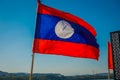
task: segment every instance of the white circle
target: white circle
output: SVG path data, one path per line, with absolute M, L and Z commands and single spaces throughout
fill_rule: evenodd
M 74 34 L 74 30 L 70 24 L 66 21 L 64 20 L 62 20 L 58 22 L 55 27 L 55 32 L 57 36 L 64 39 L 69 38 Z

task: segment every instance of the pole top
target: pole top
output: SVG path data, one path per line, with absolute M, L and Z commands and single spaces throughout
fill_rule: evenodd
M 39 4 L 41 1 L 41 0 L 37 0 Z

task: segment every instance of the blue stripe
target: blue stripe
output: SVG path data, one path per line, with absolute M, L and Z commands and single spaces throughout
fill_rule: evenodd
M 74 29 L 75 32 L 72 36 L 72 37 L 65 39 L 60 38 L 56 36 L 55 31 L 55 27 L 58 21 L 59 23 L 59 21 L 64 19 L 61 18 L 49 15 L 43 14 L 38 14 L 37 17 L 36 29 L 35 38 L 41 39 L 56 40 L 62 41 L 69 42 L 81 43 L 93 46 L 97 48 L 99 47 L 97 43 L 96 44 L 96 40 L 94 36 L 87 30 L 81 26 L 72 22 L 66 20 L 70 25 L 71 23 L 71 25 Z

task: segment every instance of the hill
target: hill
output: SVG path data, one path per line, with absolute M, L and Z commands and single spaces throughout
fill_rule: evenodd
M 51 73 L 47 73 L 45 74 L 39 73 L 34 73 L 33 76 L 33 80 L 86 80 L 101 79 L 107 79 L 107 73 L 100 73 L 93 75 L 81 75 L 69 76 L 65 76 L 61 74 L 53 73 L 55 74 Z M 11 73 L 0 71 L 0 80 L 29 80 L 29 74 L 27 73 Z M 111 78 L 113 78 L 113 74 L 111 74 Z

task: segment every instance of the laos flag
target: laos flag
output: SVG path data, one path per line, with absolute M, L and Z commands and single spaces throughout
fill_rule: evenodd
M 98 60 L 99 54 L 99 47 L 97 43 L 96 42 L 95 35 L 96 37 L 96 32 L 93 27 L 83 20 L 82 19 L 75 16 L 71 14 L 55 9 L 47 6 L 40 3 L 38 3 L 37 19 L 36 23 L 36 27 L 34 40 L 33 47 L 33 53 L 46 54 L 60 55 L 73 57 L 82 58 L 87 58 L 94 59 Z

